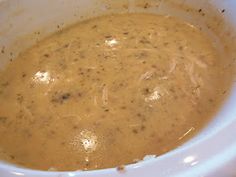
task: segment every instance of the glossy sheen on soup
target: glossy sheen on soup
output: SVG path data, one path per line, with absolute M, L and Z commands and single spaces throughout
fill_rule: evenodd
M 147 14 L 123 14 L 117 15 L 105 16 L 85 21 L 49 37 L 26 51 L 8 65 L 0 75 L 0 147 L 0 153 L 1 159 L 29 168 L 45 170 L 51 169 L 58 170 L 83 170 L 114 167 L 124 164 L 128 164 L 141 159 L 146 155 L 160 155 L 177 147 L 191 137 L 213 116 L 221 102 L 228 87 L 227 82 L 228 78 L 224 72 L 221 59 L 209 39 L 198 29 L 192 25 L 172 17 Z

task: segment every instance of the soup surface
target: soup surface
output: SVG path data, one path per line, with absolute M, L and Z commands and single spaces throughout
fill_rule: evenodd
M 229 87 L 229 77 L 224 73 L 223 61 L 209 39 L 198 29 L 192 25 L 172 17 L 147 14 L 121 14 L 101 17 L 82 22 L 45 39 L 23 53 L 3 70 L 0 75 L 0 147 L 0 155 L 1 159 L 23 166 L 35 169 L 48 170 L 84 170 L 113 167 L 134 162 L 141 159 L 146 155 L 154 154 L 158 156 L 177 147 L 195 134 L 214 114 L 225 96 L 226 91 Z

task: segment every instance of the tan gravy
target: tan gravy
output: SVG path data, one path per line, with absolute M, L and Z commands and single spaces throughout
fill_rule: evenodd
M 225 89 L 229 88 L 229 78 L 223 71 L 222 61 L 209 39 L 197 28 L 187 23 L 172 17 L 147 14 L 124 14 L 100 17 L 82 22 L 47 38 L 23 53 L 8 65 L 0 75 L 0 136 L 0 155 L 1 159 L 29 168 L 45 170 L 52 169 L 61 171 L 68 170 L 83 170 L 113 167 L 131 163 L 150 154 L 160 155 L 177 147 L 198 132 L 214 114 L 225 96 Z

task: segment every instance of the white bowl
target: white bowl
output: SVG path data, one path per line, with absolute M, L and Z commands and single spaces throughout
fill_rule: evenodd
M 211 36 L 217 46 L 224 51 L 225 59 L 225 65 L 236 60 L 236 0 L 168 0 L 164 1 L 160 0 L 146 0 L 146 2 L 139 0 L 121 0 L 117 1 L 107 0 L 41 0 L 0 0 L 0 48 L 5 46 L 5 53 L 0 55 L 2 69 L 10 59 L 15 57 L 21 51 L 25 49 L 47 35 L 58 30 L 58 25 L 61 28 L 80 20 L 94 16 L 105 14 L 120 12 L 148 12 L 160 14 L 168 14 L 182 18 L 200 27 Z M 113 177 L 119 176 L 130 177 L 141 177 L 145 176 L 152 177 L 165 177 L 169 176 L 194 177 L 211 177 L 229 177 L 236 176 L 236 144 L 235 138 L 236 134 L 236 106 L 236 85 L 233 85 L 231 92 L 223 105 L 215 117 L 199 135 L 178 148 L 157 158 L 152 158 L 126 167 L 124 172 L 118 172 L 115 168 L 100 170 L 81 172 L 83 171 L 71 172 L 46 172 L 21 168 L 13 165 L 2 162 L 0 164 L 0 177 L 15 177 L 19 176 L 32 177 L 71 177 L 75 176 L 92 177 L 102 177 L 106 176 Z M 136 4 L 144 4 L 147 2 L 152 6 L 144 9 Z

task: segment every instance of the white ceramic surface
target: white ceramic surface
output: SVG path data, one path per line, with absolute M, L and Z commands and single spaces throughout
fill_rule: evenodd
M 135 6 L 136 2 L 135 0 L 54 0 L 0 0 L 0 48 L 5 46 L 5 53 L 0 55 L 0 64 L 2 68 L 10 59 L 15 57 L 21 51 L 47 35 L 58 30 L 58 24 L 60 28 L 66 26 L 84 18 L 117 12 L 125 12 L 146 11 L 154 13 L 175 15 L 188 21 L 194 24 L 202 27 L 206 32 L 210 34 L 218 47 L 225 51 L 226 65 L 236 59 L 236 10 L 236 0 L 145 0 L 156 6 L 146 9 Z M 133 165 L 129 165 L 125 168 L 125 172 L 119 172 L 114 168 L 94 171 L 82 172 L 46 172 L 30 170 L 17 167 L 1 162 L 0 165 L 0 177 L 15 177 L 19 176 L 32 177 L 93 177 L 105 177 L 103 176 L 116 177 L 120 176 L 127 177 L 141 177 L 145 176 L 152 177 L 231 177 L 236 176 L 236 143 L 235 139 L 236 131 L 236 95 L 236 85 L 234 85 L 231 92 L 221 109 L 209 125 L 197 136 L 177 149 L 172 151 L 157 158 L 150 159 Z M 195 10 L 177 9 L 178 5 L 184 6 L 188 5 L 195 8 Z M 197 12 L 201 8 L 204 15 L 204 17 Z M 221 36 L 221 40 L 215 39 L 215 35 Z M 128 8 L 122 8 L 127 2 Z M 177 3 L 174 6 L 171 2 Z M 34 33 L 40 31 L 40 34 Z M 221 12 L 224 8 L 224 13 Z

